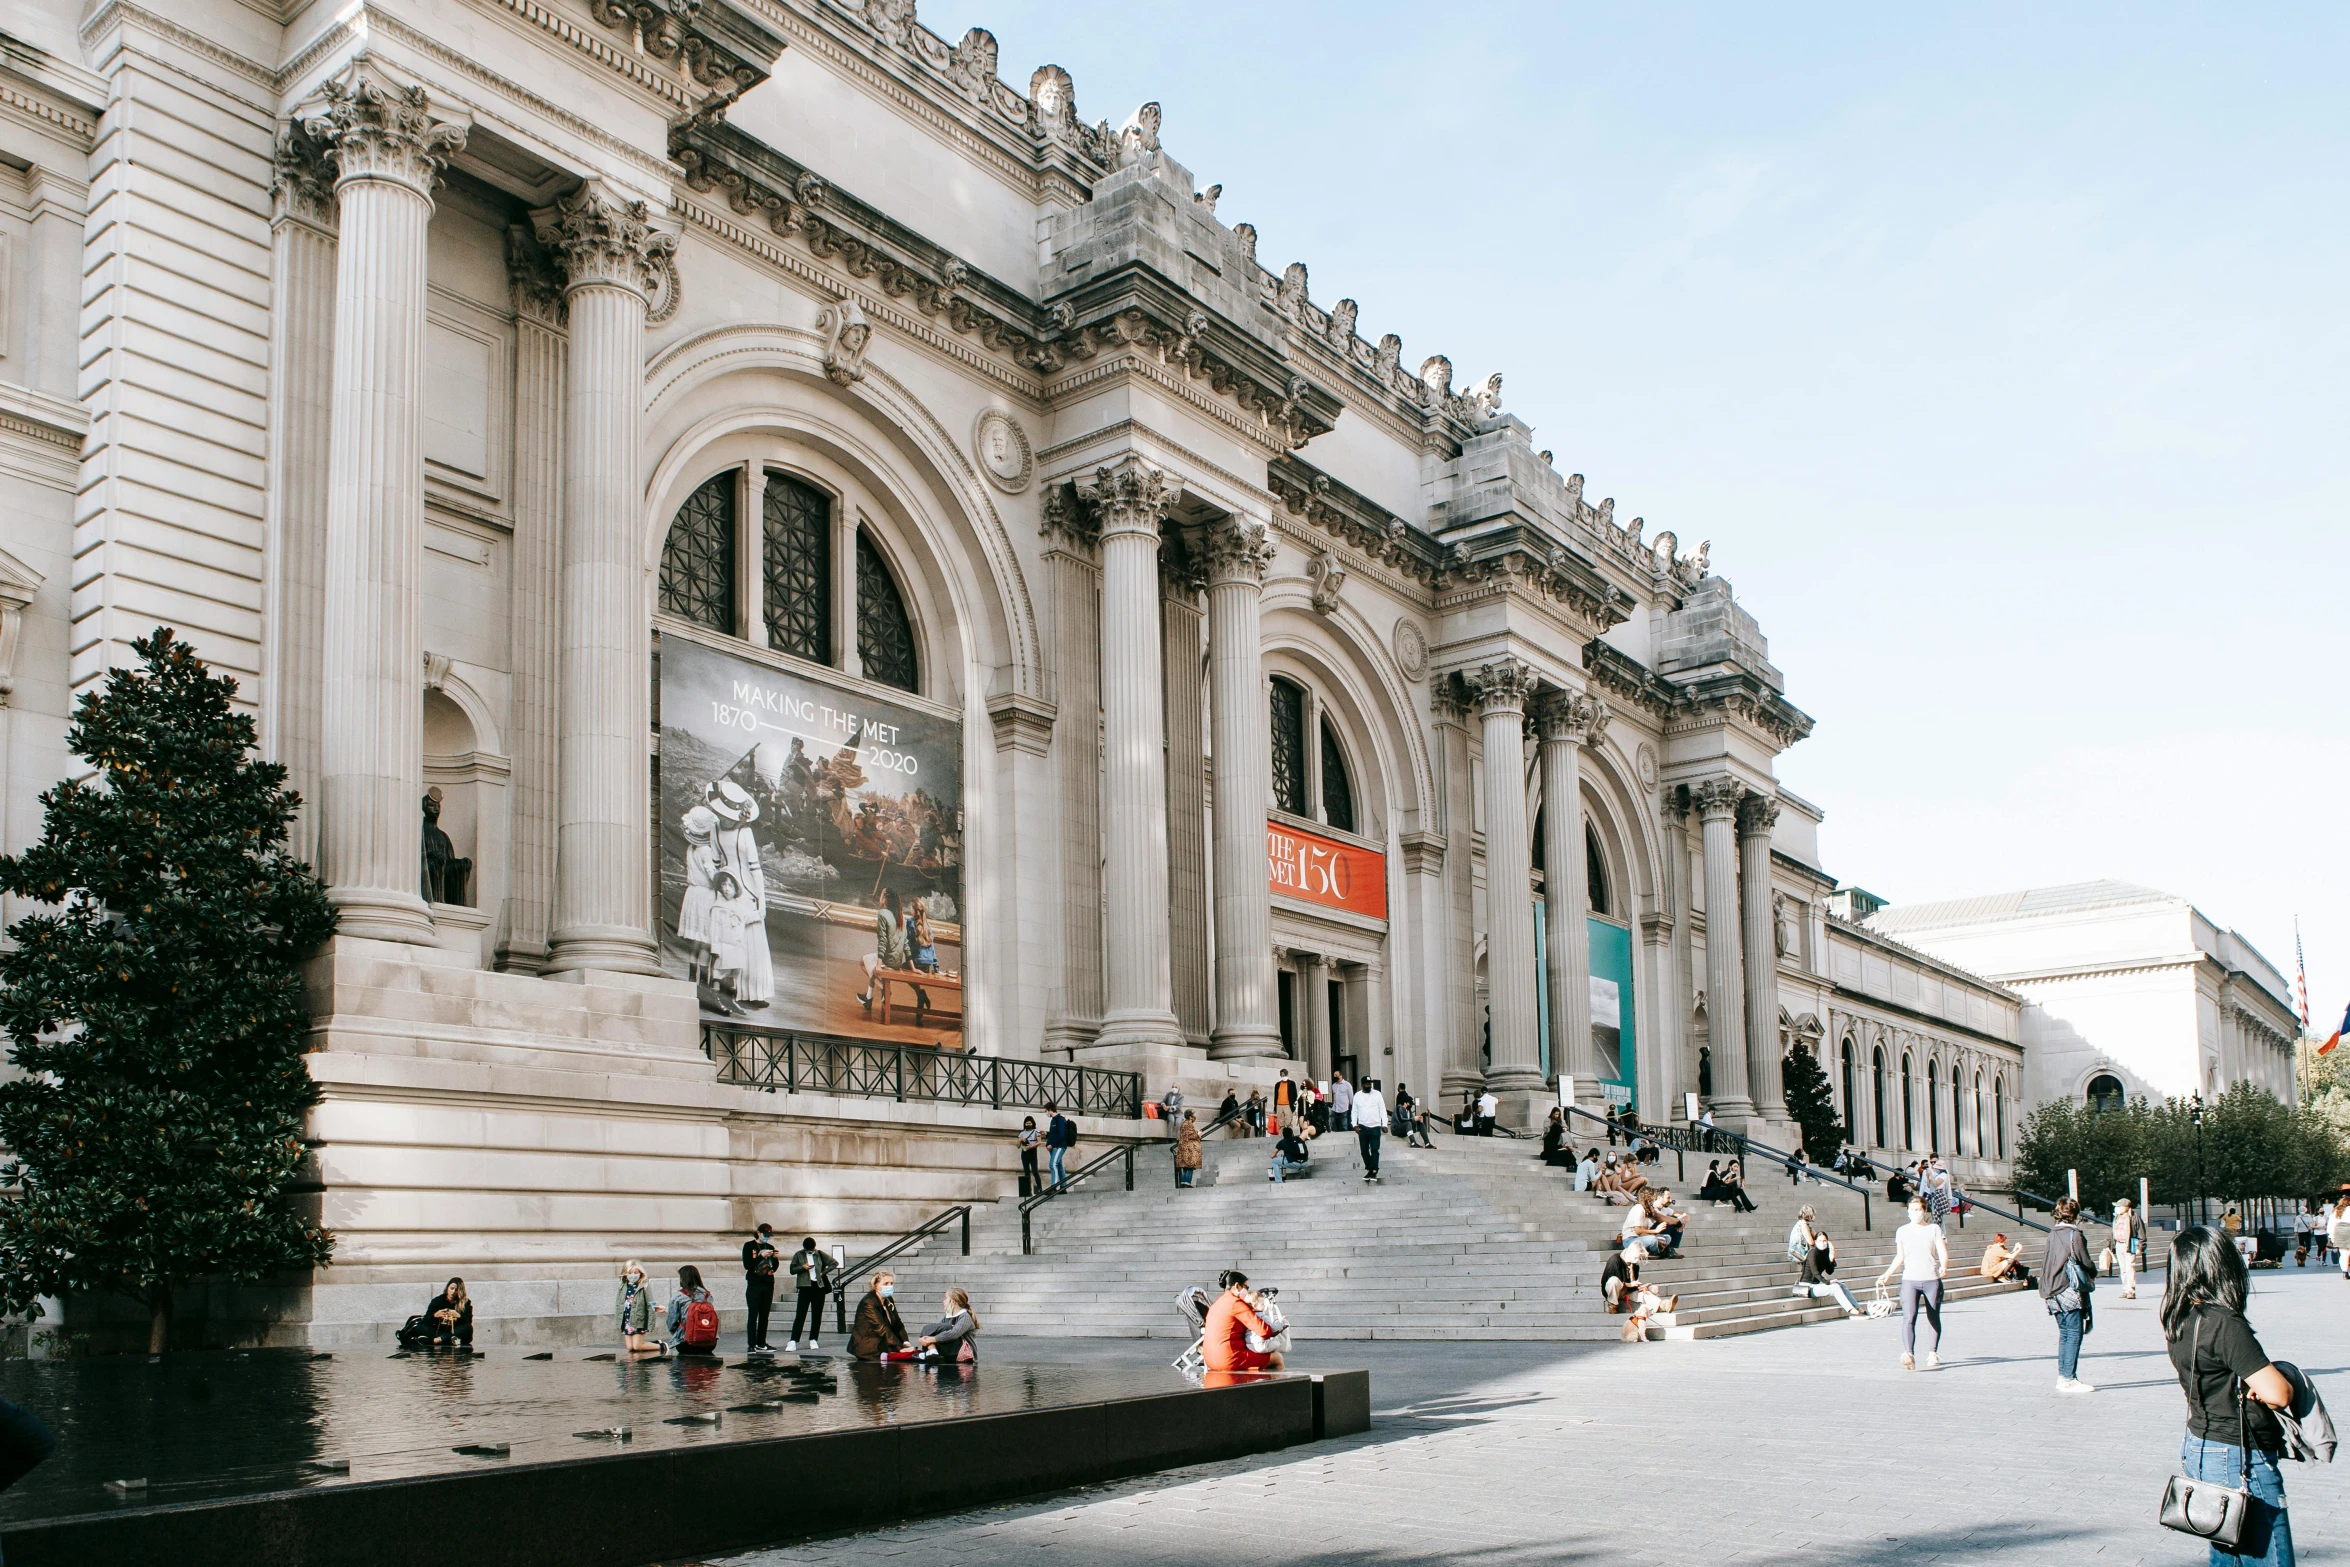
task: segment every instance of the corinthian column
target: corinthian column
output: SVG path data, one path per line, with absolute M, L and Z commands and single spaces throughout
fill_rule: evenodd
M 1204 540 L 1209 572 L 1211 720 L 1216 787 L 1213 852 L 1217 1015 L 1209 1053 L 1219 1059 L 1279 1056 L 1283 1051 L 1276 1014 L 1266 842 L 1266 811 L 1270 795 L 1269 719 L 1260 658 L 1260 608 L 1263 574 L 1273 552 L 1263 525 L 1238 517 L 1211 526 Z
M 1728 777 L 1705 780 L 1690 791 L 1702 819 L 1702 854 L 1705 885 L 1707 996 L 1713 1066 L 1713 1105 L 1718 1119 L 1734 1126 L 1753 1117 L 1754 1107 L 1749 1090 L 1749 1060 L 1746 1045 L 1744 981 L 1739 939 L 1740 926 L 1735 818 L 1743 787 Z
M 1171 1004 L 1163 699 L 1157 560 L 1161 523 L 1177 489 L 1164 473 L 1134 454 L 1100 469 L 1078 489 L 1097 517 L 1102 562 L 1101 681 L 1105 750 L 1103 826 L 1107 1004 L 1098 1047 L 1177 1046 L 1182 1038 Z
M 426 943 L 434 930 L 421 890 L 422 653 L 418 620 L 423 524 L 426 249 L 432 189 L 447 154 L 463 144 L 468 128 L 437 115 L 422 87 L 394 83 L 363 58 L 302 115 L 304 132 L 325 145 L 335 161 L 338 216 L 324 568 L 319 864 L 344 935 Z
M 1530 837 L 1523 786 L 1523 709 L 1535 683 L 1532 670 L 1512 659 L 1483 666 L 1469 681 L 1481 717 L 1484 763 L 1488 994 L 1491 1020 L 1491 1060 L 1485 1083 L 1498 1096 L 1509 1096 L 1503 1111 L 1514 1125 L 1529 1125 L 1546 1086 L 1540 1064 L 1532 910 L 1529 906 L 1531 874 Z
M 559 570 L 559 727 L 555 919 L 548 973 L 599 970 L 649 974 L 660 972 L 652 932 L 648 767 L 650 630 L 638 526 L 642 343 L 649 292 L 672 259 L 675 237 L 654 230 L 644 202 L 619 199 L 594 180 L 532 216 L 539 242 L 554 253 L 565 274 L 570 347 L 564 396 L 563 496 Z
M 1770 847 L 1772 829 L 1780 811 L 1777 799 L 1751 793 L 1741 803 L 1737 817 L 1740 864 L 1748 1076 L 1757 1114 L 1774 1121 L 1785 1121 L 1780 1045 L 1776 938 L 1771 896 Z
M 1578 1095 L 1596 1102 L 1599 1065 L 1592 1030 L 1586 855 L 1579 782 L 1579 754 L 1584 745 L 1597 743 L 1609 718 L 1603 704 L 1575 693 L 1556 692 L 1539 699 L 1533 712 L 1538 726 L 1545 821 L 1546 963 L 1551 1031 L 1558 1070 L 1575 1078 Z

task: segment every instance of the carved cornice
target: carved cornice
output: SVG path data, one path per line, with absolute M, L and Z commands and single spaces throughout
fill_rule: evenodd
M 1444 834 L 1431 832 L 1406 832 L 1398 839 L 1405 874 L 1438 874 L 1443 868 L 1447 845 Z
M 1681 709 L 1680 695 L 1673 686 L 1631 656 L 1596 637 L 1584 645 L 1581 662 L 1592 683 L 1627 704 L 1641 708 L 1661 720 L 1673 718 Z
M 1481 715 L 1500 712 L 1521 712 L 1537 688 L 1538 679 L 1532 667 L 1514 658 L 1506 658 L 1483 665 L 1473 673 L 1464 676 L 1468 689 Z
M 600 179 L 590 179 L 579 189 L 530 214 L 535 236 L 563 271 L 567 292 L 599 287 L 620 289 L 655 303 L 657 317 L 673 311 L 677 294 L 676 235 L 656 226 L 644 201 L 614 198 Z
M 1599 631 L 1629 619 L 1634 604 L 1630 596 L 1608 582 L 1587 559 L 1528 524 L 1521 523 L 1481 534 L 1473 541 L 1455 542 L 1446 549 L 1437 587 L 1454 604 L 1485 596 L 1521 594 L 1553 601 Z
M 727 0 L 588 0 L 588 8 L 600 24 L 631 38 L 636 54 L 673 66 L 690 79 L 732 99 L 765 79 L 785 46 L 784 40 Z
M 1093 514 L 1096 536 L 1102 540 L 1138 534 L 1157 540 L 1168 510 L 1180 493 L 1180 487 L 1162 469 L 1131 452 L 1115 463 L 1103 466 L 1077 484 L 1077 497 Z
M 1746 787 L 1733 778 L 1721 776 L 1703 780 L 1690 786 L 1691 803 L 1705 821 L 1734 818 Z
M 338 170 L 337 188 L 363 181 L 381 181 L 401 185 L 429 198 L 447 159 L 466 143 L 471 120 L 436 111 L 424 86 L 394 79 L 366 55 L 355 59 L 343 74 L 326 83 L 320 96 L 296 117 L 304 133 L 329 149 Z
M 1012 692 L 988 698 L 987 708 L 993 728 L 997 749 L 1041 757 L 1048 754 L 1053 727 L 1057 718 L 1057 706 L 1051 702 L 1029 694 Z
M 1679 729 L 1736 720 L 1770 738 L 1781 751 L 1809 735 L 1815 721 L 1766 684 L 1741 670 L 1709 675 L 1677 688 L 1681 697 L 1672 728 Z
M 1444 547 L 1428 534 L 1290 453 L 1284 452 L 1268 463 L 1268 483 L 1286 510 L 1360 551 L 1371 560 L 1432 589 L 1437 585 L 1444 561 Z
M 1200 553 L 1205 556 L 1208 584 L 1240 583 L 1259 587 L 1276 553 L 1264 525 L 1233 515 L 1206 524 L 1200 531 Z

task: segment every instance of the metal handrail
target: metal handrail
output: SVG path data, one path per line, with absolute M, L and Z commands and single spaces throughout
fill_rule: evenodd
M 1728 1144 L 1730 1152 L 1741 1157 L 1756 1152 L 1774 1156 L 1783 1167 L 1793 1156 L 1738 1133 L 1717 1127 L 1673 1127 L 1672 1131 L 1681 1134 L 1672 1145 L 1676 1151 L 1677 1181 L 1687 1182 L 1685 1153 L 1689 1151 L 1712 1152 L 1712 1140 L 1718 1139 Z M 1869 1187 L 1852 1181 L 1830 1169 L 1807 1163 L 1803 1172 L 1823 1184 L 1835 1184 L 1860 1195 L 1863 1201 L 1864 1232 L 1873 1230 L 1873 1193 Z M 1578 1115 L 1597 1123 L 1606 1124 L 1606 1118 L 1575 1106 L 1564 1106 L 1571 1116 Z M 1680 1144 L 1702 1140 L 1707 1146 L 1687 1150 Z M 1644 1125 L 1635 1130 L 1635 1135 L 1653 1136 L 1651 1129 Z
M 1032 1214 L 1035 1209 L 1075 1188 L 1079 1183 L 1113 1162 L 1123 1160 L 1125 1169 L 1124 1190 L 1134 1190 L 1134 1156 L 1139 1145 L 1132 1143 L 1113 1149 L 1067 1176 L 1065 1184 L 1058 1186 L 1048 1184 L 1043 1190 L 1020 1200 L 1018 1208 L 1021 1220 L 1023 1256 L 1032 1254 Z M 1222 1114 L 1201 1130 L 1203 1139 L 1211 1132 L 1244 1119 L 1241 1112 Z M 1177 1144 L 1170 1143 L 1170 1152 Z
M 2017 1213 L 2002 1209 L 1967 1192 L 1957 1190 L 1954 1183 L 1954 1209 L 1959 1199 L 1970 1207 L 1978 1208 L 2048 1234 L 2050 1227 Z M 1732 1134 L 1748 1146 L 1776 1159 L 1784 1166 L 1793 1156 L 1789 1153 L 1758 1142 L 1741 1134 Z M 1832 1180 L 1850 1187 L 1852 1183 L 1829 1173 L 1820 1175 L 1821 1180 Z M 1806 1164 L 1807 1173 L 1819 1173 L 1818 1167 Z M 1960 1224 L 1963 1229 L 1965 1214 L 1960 1213 Z
M 700 1031 L 701 1043 L 721 1082 L 773 1092 L 828 1094 L 1031 1110 L 1057 1103 L 1076 1115 L 1142 1119 L 1142 1079 L 1139 1073 L 1065 1063 L 979 1055 L 927 1046 L 803 1032 L 745 1023 L 704 1019 Z
M 861 1277 L 879 1270 L 886 1263 L 917 1248 L 920 1243 L 959 1218 L 961 1223 L 961 1254 L 967 1257 L 970 1253 L 972 1204 L 963 1204 L 945 1210 L 887 1243 L 882 1248 L 853 1263 L 846 1263 L 834 1277 L 832 1290 L 838 1330 L 845 1335 L 847 1331 L 845 1299 L 848 1287 Z

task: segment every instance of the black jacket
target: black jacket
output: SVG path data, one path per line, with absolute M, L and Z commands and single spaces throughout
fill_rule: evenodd
M 2087 1292 L 2092 1287 L 2096 1269 L 2090 1259 L 2085 1237 L 2076 1223 L 2058 1222 L 2047 1238 L 2039 1295 L 2045 1301 L 2067 1286 L 2063 1268 L 2068 1261 L 2080 1262 L 2084 1286 L 2084 1306 Z

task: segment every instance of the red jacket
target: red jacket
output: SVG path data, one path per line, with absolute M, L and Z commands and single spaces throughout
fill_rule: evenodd
M 1263 1352 L 1249 1350 L 1244 1339 L 1248 1331 L 1267 1336 L 1269 1326 L 1245 1301 L 1229 1289 L 1213 1302 L 1206 1316 L 1202 1352 L 1205 1365 L 1211 1371 L 1249 1371 L 1270 1369 L 1271 1357 Z

